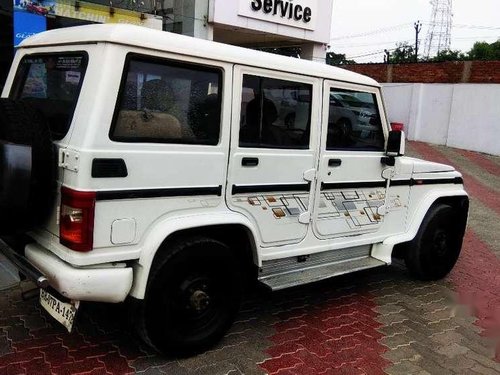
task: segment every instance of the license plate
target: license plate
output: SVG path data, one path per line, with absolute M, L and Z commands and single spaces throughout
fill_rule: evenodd
M 43 308 L 54 318 L 63 325 L 65 326 L 69 333 L 71 333 L 77 310 L 79 306 L 79 301 L 70 302 L 72 303 L 63 302 L 58 299 L 45 290 L 40 288 L 40 303 Z

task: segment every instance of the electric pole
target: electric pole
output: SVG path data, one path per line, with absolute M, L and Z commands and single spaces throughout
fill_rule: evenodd
M 417 21 L 414 25 L 415 30 L 416 34 L 415 39 L 415 62 L 418 62 L 418 36 L 421 30 L 422 26 L 423 25 L 419 22 L 421 21 Z

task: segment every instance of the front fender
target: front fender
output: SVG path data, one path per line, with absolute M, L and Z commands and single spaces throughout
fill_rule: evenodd
M 406 231 L 405 233 L 398 235 L 389 237 L 383 241 L 383 245 L 394 245 L 405 242 L 411 241 L 415 237 L 426 214 L 430 207 L 439 199 L 457 197 L 469 197 L 463 187 L 442 191 L 436 190 L 428 192 L 424 197 L 414 212 L 409 219 Z
M 226 225 L 237 224 L 245 226 L 251 232 L 254 239 L 257 239 L 255 229 L 250 221 L 244 216 L 235 212 L 223 212 L 219 213 L 211 213 L 191 215 L 178 216 L 174 218 L 167 218 L 158 222 L 146 237 L 147 241 L 144 245 L 139 260 L 133 265 L 134 273 L 134 278 L 130 296 L 139 299 L 144 299 L 149 273 L 155 256 L 162 243 L 171 235 L 182 230 L 206 227 L 216 225 Z M 254 256 L 259 266 L 262 262 L 258 250 Z

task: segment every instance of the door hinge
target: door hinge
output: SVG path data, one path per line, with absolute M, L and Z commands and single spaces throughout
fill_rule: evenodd
M 316 175 L 316 169 L 311 169 L 304 171 L 303 176 L 303 178 L 304 180 L 312 182 L 315 179 Z
M 63 168 L 74 172 L 78 172 L 79 167 L 79 163 L 80 157 L 78 152 L 73 150 L 61 148 L 60 150 L 59 148 L 58 162 L 58 166 Z

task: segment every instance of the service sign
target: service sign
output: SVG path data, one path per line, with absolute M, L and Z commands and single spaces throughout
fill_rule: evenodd
M 247 17 L 304 29 L 310 30 L 314 30 L 319 9 L 317 0 L 240 0 L 238 14 Z

